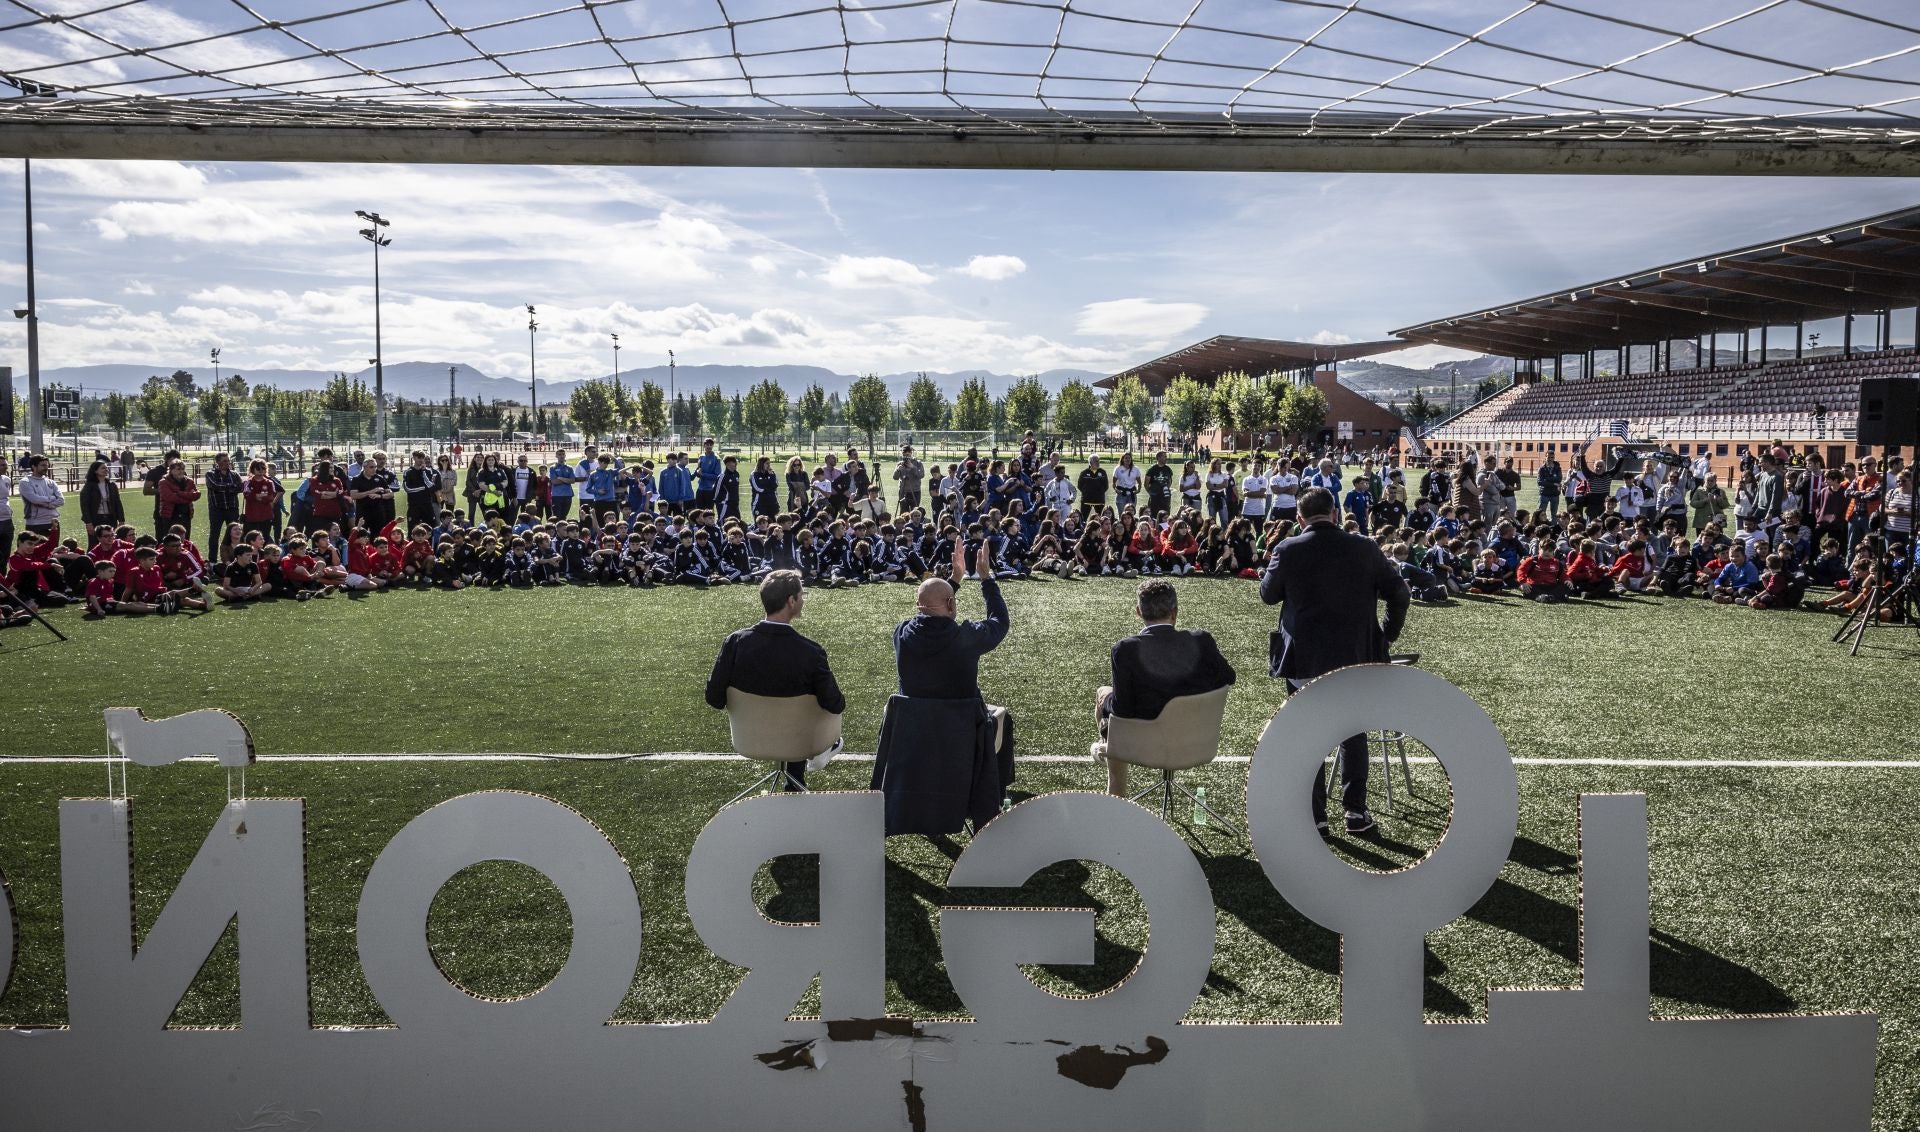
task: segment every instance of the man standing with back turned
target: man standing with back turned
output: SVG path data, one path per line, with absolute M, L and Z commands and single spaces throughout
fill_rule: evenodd
M 1304 532 L 1275 546 L 1261 581 L 1260 596 L 1266 605 L 1283 605 L 1278 631 L 1270 639 L 1271 676 L 1287 680 L 1288 695 L 1314 678 L 1350 665 L 1389 662 L 1388 645 L 1403 629 L 1410 598 L 1406 584 L 1376 544 L 1362 535 L 1345 533 L 1336 523 L 1333 495 L 1316 486 L 1301 494 L 1298 505 Z M 1342 743 L 1341 772 L 1346 831 L 1366 835 L 1376 827 L 1366 802 L 1368 740 L 1363 733 Z M 1329 837 L 1326 773 L 1317 773 L 1311 798 L 1316 826 L 1323 837 Z M 1385 623 L 1376 619 L 1376 601 L 1386 603 Z

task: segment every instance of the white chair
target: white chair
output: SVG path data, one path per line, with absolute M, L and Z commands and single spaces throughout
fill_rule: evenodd
M 728 805 L 774 780 L 785 780 L 803 792 L 807 788 L 787 771 L 785 763 L 804 762 L 839 747 L 842 740 L 842 716 L 823 710 L 814 696 L 768 697 L 727 689 L 727 710 L 732 743 L 737 754 L 749 759 L 774 764 L 771 771 L 730 800 Z
M 1162 819 L 1171 821 L 1173 797 L 1176 790 L 1237 837 L 1239 832 L 1204 802 L 1176 782 L 1175 771 L 1207 765 L 1216 759 L 1229 687 L 1223 687 L 1212 692 L 1172 698 L 1153 721 L 1110 716 L 1106 740 L 1091 745 L 1094 757 L 1160 770 L 1162 780 L 1132 795 L 1133 802 L 1157 791 L 1162 795 Z

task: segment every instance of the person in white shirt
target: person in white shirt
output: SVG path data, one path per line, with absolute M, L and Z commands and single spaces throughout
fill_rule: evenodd
M 1268 483 L 1273 517 L 1290 521 L 1297 519 L 1297 499 L 1301 486 L 1300 478 L 1289 463 L 1282 460 L 1268 479 Z
M 1077 493 L 1071 479 L 1067 477 L 1062 466 L 1055 464 L 1052 468 L 1052 479 L 1047 482 L 1043 497 L 1048 506 L 1055 510 L 1058 521 L 1064 522 L 1069 512 L 1073 511 L 1077 497 Z
M 0 462 L 0 547 L 7 548 L 4 553 L 11 554 L 15 543 L 15 533 L 14 516 L 11 503 L 12 489 L 12 479 L 6 472 L 4 464 Z
M 1265 474 L 1265 460 L 1256 460 L 1249 473 L 1241 482 L 1241 516 L 1252 521 L 1257 529 L 1264 521 L 1269 497 L 1269 482 Z
M 1639 516 L 1647 501 L 1645 485 L 1637 477 L 1626 480 L 1613 494 L 1618 504 L 1618 512 L 1625 523 L 1632 524 Z
M 1332 458 L 1323 458 L 1319 462 L 1317 471 L 1306 479 L 1306 486 L 1317 487 L 1330 491 L 1338 500 L 1342 493 L 1342 479 Z
M 1112 484 L 1115 494 L 1116 507 L 1122 510 L 1136 506 L 1141 477 L 1140 469 L 1133 463 L 1131 452 L 1124 452 L 1112 474 Z
M 27 529 L 45 536 L 57 525 L 60 510 L 64 502 L 64 493 L 49 474 L 50 462 L 45 456 L 35 455 L 29 463 L 30 475 L 20 484 L 20 494 L 24 504 L 24 524 Z M 10 545 L 6 553 L 11 553 L 13 549 Z

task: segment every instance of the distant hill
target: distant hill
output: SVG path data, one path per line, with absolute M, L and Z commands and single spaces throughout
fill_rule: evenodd
M 522 379 L 490 376 L 466 364 L 412 361 L 387 364 L 384 368 L 385 387 L 391 396 L 419 401 L 444 402 L 449 395 L 448 370 L 454 368 L 457 395 L 467 399 L 483 397 L 490 401 L 526 402 L 527 386 Z M 744 393 L 760 381 L 775 380 L 793 397 L 816 382 L 828 392 L 844 395 L 856 376 L 805 365 L 688 365 L 675 368 L 670 386 L 682 394 L 695 394 L 717 384 L 727 396 Z M 150 376 L 170 374 L 184 367 L 201 387 L 213 383 L 212 368 L 158 365 L 106 364 L 42 370 L 42 383 L 83 387 L 88 393 L 136 393 Z M 290 389 L 319 389 L 334 377 L 334 371 L 263 369 L 221 366 L 222 379 L 238 374 L 251 383 Z M 983 378 L 992 396 L 1000 396 L 1023 375 L 1004 375 L 981 369 L 927 373 L 951 399 L 968 379 Z M 631 387 L 650 380 L 666 390 L 670 384 L 668 366 L 622 369 L 620 379 Z M 1106 375 L 1093 371 L 1058 369 L 1038 374 L 1041 381 L 1054 391 L 1075 377 L 1090 382 Z M 541 404 L 563 403 L 580 382 L 538 381 Z M 902 398 L 917 373 L 881 374 L 896 399 Z M 373 384 L 372 366 L 347 375 Z
M 1461 406 L 1471 402 L 1473 387 L 1486 377 L 1511 371 L 1511 359 L 1491 356 L 1477 356 L 1455 362 L 1440 363 L 1423 370 L 1410 368 L 1363 359 L 1339 363 L 1338 371 L 1341 382 L 1377 403 L 1386 404 L 1390 402 L 1403 407 L 1416 389 L 1424 390 L 1429 399 L 1444 403 L 1456 368 Z

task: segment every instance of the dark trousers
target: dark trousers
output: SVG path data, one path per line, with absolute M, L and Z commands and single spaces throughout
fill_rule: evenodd
M 899 493 L 898 502 L 898 514 L 905 514 L 921 505 L 921 493 L 917 490 L 909 491 L 903 488 Z
M 552 496 L 550 510 L 554 519 L 563 521 L 567 519 L 571 511 L 573 500 L 572 496 Z
M 797 792 L 804 787 L 807 763 L 803 761 L 783 763 L 788 778 L 782 780 L 782 790 L 786 792 Z
M 219 546 L 227 536 L 231 524 L 240 522 L 240 515 L 237 506 L 225 505 L 219 502 L 211 502 L 208 508 L 209 519 L 208 542 L 214 546 Z
M 1359 813 L 1367 811 L 1367 788 L 1369 744 L 1365 733 L 1347 738 L 1341 745 L 1340 774 L 1343 807 L 1347 812 Z M 1324 767 L 1316 772 L 1310 799 L 1315 822 L 1327 823 L 1328 783 L 1328 772 Z M 1290 680 L 1287 694 L 1292 695 L 1295 690 Z

